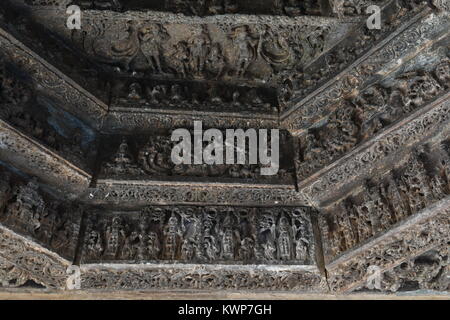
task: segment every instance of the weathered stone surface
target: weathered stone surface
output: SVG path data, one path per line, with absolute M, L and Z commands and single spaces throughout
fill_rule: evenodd
M 135 1 L 7 0 L 0 10 L 0 286 L 25 288 L 31 282 L 52 289 L 75 288 L 79 283 L 83 292 L 148 291 L 231 292 L 271 294 L 376 292 L 395 293 L 411 290 L 448 291 L 450 206 L 450 59 L 449 9 L 447 0 L 335 1 L 189 1 L 175 0 L 160 2 Z M 276 176 L 261 175 L 264 165 L 246 163 L 175 165 L 171 159 L 173 129 L 184 128 L 192 135 L 194 121 L 202 121 L 204 129 L 215 128 L 223 135 L 226 129 L 280 129 L 280 166 Z M 365 9 L 372 4 L 381 6 L 382 30 L 367 30 Z M 68 30 L 66 8 L 71 3 L 83 8 L 81 30 Z M 258 154 L 265 147 L 260 142 L 252 146 Z

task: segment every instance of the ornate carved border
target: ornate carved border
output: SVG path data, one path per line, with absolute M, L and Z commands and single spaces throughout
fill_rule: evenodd
M 27 280 L 32 280 L 48 288 L 63 289 L 66 287 L 67 276 L 66 271 L 70 263 L 57 255 L 23 237 L 18 235 L 1 225 L 0 226 L 0 281 L 0 285 L 7 286 L 18 286 L 23 285 Z
M 4 30 L 0 28 L 0 37 L 1 53 L 6 55 L 10 61 L 14 63 L 29 74 L 35 82 L 36 88 L 44 94 L 49 96 L 59 102 L 59 106 L 84 120 L 95 128 L 100 129 L 103 119 L 107 112 L 108 106 L 77 85 L 74 81 L 68 78 L 63 74 L 21 43 L 11 35 Z
M 157 289 L 168 290 L 166 289 L 225 290 L 281 291 L 325 292 L 326 284 L 315 267 L 275 266 L 257 265 L 241 266 L 219 265 L 210 266 L 196 265 L 112 265 L 91 264 L 92 265 L 81 265 L 81 289 L 109 289 L 120 290 L 131 289 L 136 290 Z
M 353 290 L 363 285 L 370 275 L 369 270 L 369 266 L 376 266 L 382 271 L 390 270 L 403 262 L 431 249 L 447 243 L 450 232 L 450 197 L 447 198 L 433 205 L 419 213 L 408 218 L 400 225 L 392 229 L 381 236 L 358 248 L 342 256 L 328 265 L 327 268 L 330 286 L 333 291 L 348 292 Z
M 354 151 L 347 154 L 342 159 L 323 169 L 305 181 L 300 183 L 300 191 L 311 200 L 318 202 L 326 199 L 327 194 L 326 190 L 335 190 L 372 169 L 379 161 L 383 160 L 409 145 L 416 143 L 428 135 L 439 134 L 448 130 L 448 122 L 450 115 L 450 91 L 431 103 L 427 106 L 417 111 L 408 117 L 397 123 L 387 130 L 358 147 Z
M 299 133 L 324 117 L 336 104 L 340 100 L 353 91 L 364 87 L 370 78 L 390 70 L 394 70 L 406 59 L 417 54 L 424 48 L 439 40 L 449 27 L 448 13 L 434 14 L 429 7 L 408 22 L 390 36 L 357 60 L 350 66 L 326 84 L 309 95 L 288 111 L 281 116 L 282 125 L 294 132 Z
M 93 204 L 113 204 L 116 206 L 120 204 L 131 205 L 135 206 L 155 204 L 155 205 L 178 204 L 197 204 L 204 205 L 209 204 L 254 206 L 263 205 L 278 206 L 276 205 L 290 206 L 307 205 L 305 198 L 296 190 L 294 185 L 278 185 L 232 184 L 179 182 L 179 183 L 159 181 L 133 181 L 99 180 L 96 188 L 89 190 L 85 200 Z
M 76 167 L 51 151 L 18 131 L 0 119 L 0 159 L 9 163 L 26 173 L 37 176 L 45 182 L 57 186 L 61 189 L 68 191 L 76 195 L 81 193 L 87 189 L 91 180 L 91 176 L 87 173 Z

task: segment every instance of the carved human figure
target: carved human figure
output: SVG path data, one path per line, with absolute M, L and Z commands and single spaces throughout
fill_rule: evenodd
M 356 245 L 356 239 L 353 232 L 354 231 L 352 227 L 346 211 L 341 210 L 339 213 L 335 215 L 335 216 L 337 227 L 339 231 L 339 237 L 344 241 L 341 241 L 340 247 L 340 251 L 345 251 L 351 248 L 355 245 Z
M 90 230 L 88 234 L 86 244 L 87 256 L 91 258 L 92 259 L 98 259 L 102 256 L 104 249 L 100 233 L 95 230 Z
M 450 60 L 445 60 L 438 65 L 435 70 L 435 74 L 441 85 L 442 85 L 448 88 L 450 85 Z
M 116 216 L 117 217 L 113 217 L 111 222 L 106 228 L 105 234 L 106 244 L 105 256 L 109 258 L 115 259 L 119 253 L 120 246 L 126 237 L 124 228 L 122 224 L 122 221 L 120 217 Z
M 244 261 L 249 261 L 254 258 L 254 251 L 255 243 L 253 239 L 249 237 L 245 237 L 245 238 L 241 240 L 241 242 L 239 250 L 239 254 L 240 258 Z
M 131 175 L 137 175 L 142 174 L 142 170 L 138 168 L 129 149 L 129 146 L 127 142 L 126 138 L 123 138 L 116 152 L 113 156 L 110 161 L 105 163 L 103 167 L 103 171 L 105 174 L 122 175 L 128 174 Z
M 0 214 L 3 213 L 3 209 L 6 207 L 12 192 L 10 181 L 10 176 L 6 173 L 1 173 L 0 176 Z
M 279 221 L 278 226 L 277 249 L 278 255 L 278 259 L 283 260 L 290 260 L 292 251 L 292 230 L 287 218 L 284 216 L 282 216 Z
M 156 232 L 151 231 L 150 233 L 149 231 L 146 247 L 147 245 L 147 250 L 149 258 L 149 259 L 154 260 L 158 259 L 161 249 L 161 247 L 158 235 Z
M 45 209 L 45 203 L 39 192 L 39 187 L 36 179 L 32 179 L 27 185 L 18 187 L 15 192 L 16 196 L 16 201 L 9 206 L 8 211 L 11 218 L 22 228 L 34 234 L 39 229 L 41 224 L 40 221 Z
M 171 213 L 171 215 L 163 231 L 164 235 L 164 239 L 163 254 L 165 259 L 171 260 L 175 260 L 177 257 L 180 238 L 180 234 L 179 221 L 176 215 L 176 211 Z
M 236 73 L 237 77 L 243 77 L 251 63 L 254 56 L 252 48 L 250 44 L 250 38 L 248 35 L 248 31 L 247 27 L 243 26 L 244 27 L 236 27 L 230 35 L 232 46 L 235 51 L 234 56 L 233 63 Z
M 161 31 L 157 25 L 151 24 L 141 28 L 139 31 L 140 48 L 142 52 L 145 56 L 148 64 L 152 72 L 157 73 L 162 73 L 162 69 L 160 57 L 160 51 L 159 42 L 161 39 Z
M 206 57 L 209 50 L 210 45 L 211 41 L 208 35 L 208 31 L 206 26 L 202 24 L 202 28 L 199 33 L 190 38 L 188 42 L 188 45 L 190 53 L 190 70 L 194 73 L 198 75 L 202 75 L 204 71 Z
M 389 179 L 388 184 L 386 190 L 386 196 L 390 204 L 394 214 L 395 222 L 401 221 L 408 216 L 408 211 L 403 198 L 400 193 L 397 184 L 396 180 L 391 176 Z
M 233 212 L 228 212 L 222 224 L 221 238 L 221 246 L 222 244 L 221 253 L 221 258 L 226 260 L 230 260 L 234 259 L 236 239 L 235 232 L 233 228 L 232 216 Z

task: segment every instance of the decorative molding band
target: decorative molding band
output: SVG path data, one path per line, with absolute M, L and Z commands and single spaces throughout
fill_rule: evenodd
M 406 26 L 393 33 L 376 47 L 369 51 L 331 81 L 314 92 L 300 102 L 294 110 L 281 115 L 282 125 L 293 132 L 300 133 L 327 115 L 340 100 L 369 84 L 369 80 L 373 77 L 380 76 L 397 68 L 406 60 L 410 59 L 416 55 L 422 50 L 430 46 L 448 33 L 449 24 L 448 13 L 432 14 L 431 9 L 427 8 L 412 20 L 408 21 Z
M 326 291 L 326 283 L 316 267 L 251 265 L 244 266 L 226 265 L 220 265 L 206 266 L 197 264 L 193 265 L 112 265 L 90 264 L 81 266 L 81 289 L 108 289 L 119 290 L 130 289 L 139 290 L 158 289 L 165 290 L 169 289 L 212 290 L 243 290 L 266 291 L 287 291 L 320 292 Z
M 378 268 L 383 272 L 391 269 L 398 265 L 431 249 L 446 244 L 450 233 L 450 222 L 449 218 L 450 210 L 450 197 L 447 198 L 408 218 L 400 225 L 390 230 L 383 235 L 340 257 L 327 266 L 328 276 L 330 286 L 333 291 L 345 292 L 349 292 L 364 285 L 370 275 L 369 267 L 374 266 Z
M 51 151 L 18 131 L 0 119 L 0 159 L 10 164 L 16 168 L 28 174 L 39 177 L 42 181 L 62 190 L 67 191 L 75 195 L 82 193 L 88 188 L 92 177 L 87 173 L 76 167 Z
M 233 184 L 194 182 L 185 182 L 149 181 L 129 181 L 107 180 L 98 180 L 97 187 L 89 190 L 86 195 L 85 201 L 91 204 L 110 204 L 116 206 L 134 206 L 179 204 L 220 205 L 271 206 L 298 206 L 307 205 L 305 198 L 296 190 L 294 185 L 279 185 Z
M 131 111 L 133 110 L 122 111 L 111 109 L 104 121 L 104 125 L 102 131 L 108 134 L 133 132 L 159 128 L 189 127 L 193 127 L 194 121 L 201 121 L 206 126 L 217 128 L 239 127 L 244 128 L 279 128 L 279 123 L 278 116 L 259 115 L 247 116 L 240 114 L 230 114 L 207 112 L 181 112 L 165 110 Z
M 317 203 L 326 200 L 327 196 L 327 190 L 335 190 L 363 175 L 375 167 L 378 162 L 396 154 L 401 149 L 414 144 L 428 136 L 436 134 L 441 134 L 449 130 L 448 126 L 448 122 L 450 115 L 450 92 L 447 93 L 435 100 L 427 106 L 417 111 L 408 117 L 397 123 L 390 128 L 366 142 L 331 165 L 321 170 L 300 184 L 299 189 L 309 199 Z
M 0 28 L 0 44 L 1 48 L 0 52 L 21 69 L 27 72 L 35 83 L 37 89 L 45 95 L 49 96 L 59 102 L 59 106 L 64 109 L 90 124 L 92 126 L 97 129 L 101 127 L 103 119 L 107 112 L 108 106 L 83 89 L 72 80 L 67 77 L 24 45 L 10 34 L 4 30 Z
M 13 286 L 17 287 L 22 285 L 30 279 L 48 288 L 59 289 L 64 289 L 66 286 L 67 276 L 66 271 L 70 264 L 68 261 L 63 259 L 57 255 L 0 225 L 0 286 L 8 287 Z

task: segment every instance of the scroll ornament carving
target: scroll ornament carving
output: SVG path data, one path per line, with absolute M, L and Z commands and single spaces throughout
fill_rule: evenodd
M 65 288 L 66 278 L 67 280 L 66 269 L 69 263 L 55 256 L 55 255 L 36 245 L 30 241 L 16 235 L 0 225 L 0 285 L 8 287 L 17 287 L 22 285 L 31 280 L 48 288 L 61 289 Z
M 112 185 L 101 181 L 95 189 L 91 190 L 92 196 L 91 201 L 102 203 L 117 203 L 120 201 L 126 203 L 130 202 L 144 204 L 157 204 L 178 203 L 182 202 L 191 203 L 217 203 L 235 205 L 245 205 L 249 204 L 262 205 L 276 205 L 281 203 L 285 205 L 305 205 L 307 202 L 301 193 L 297 192 L 293 186 L 268 187 L 246 186 L 232 184 L 229 186 L 224 185 L 220 186 L 215 185 L 199 186 L 192 184 L 167 184 L 163 185 L 147 184 L 139 185 L 122 182 L 116 180 Z

